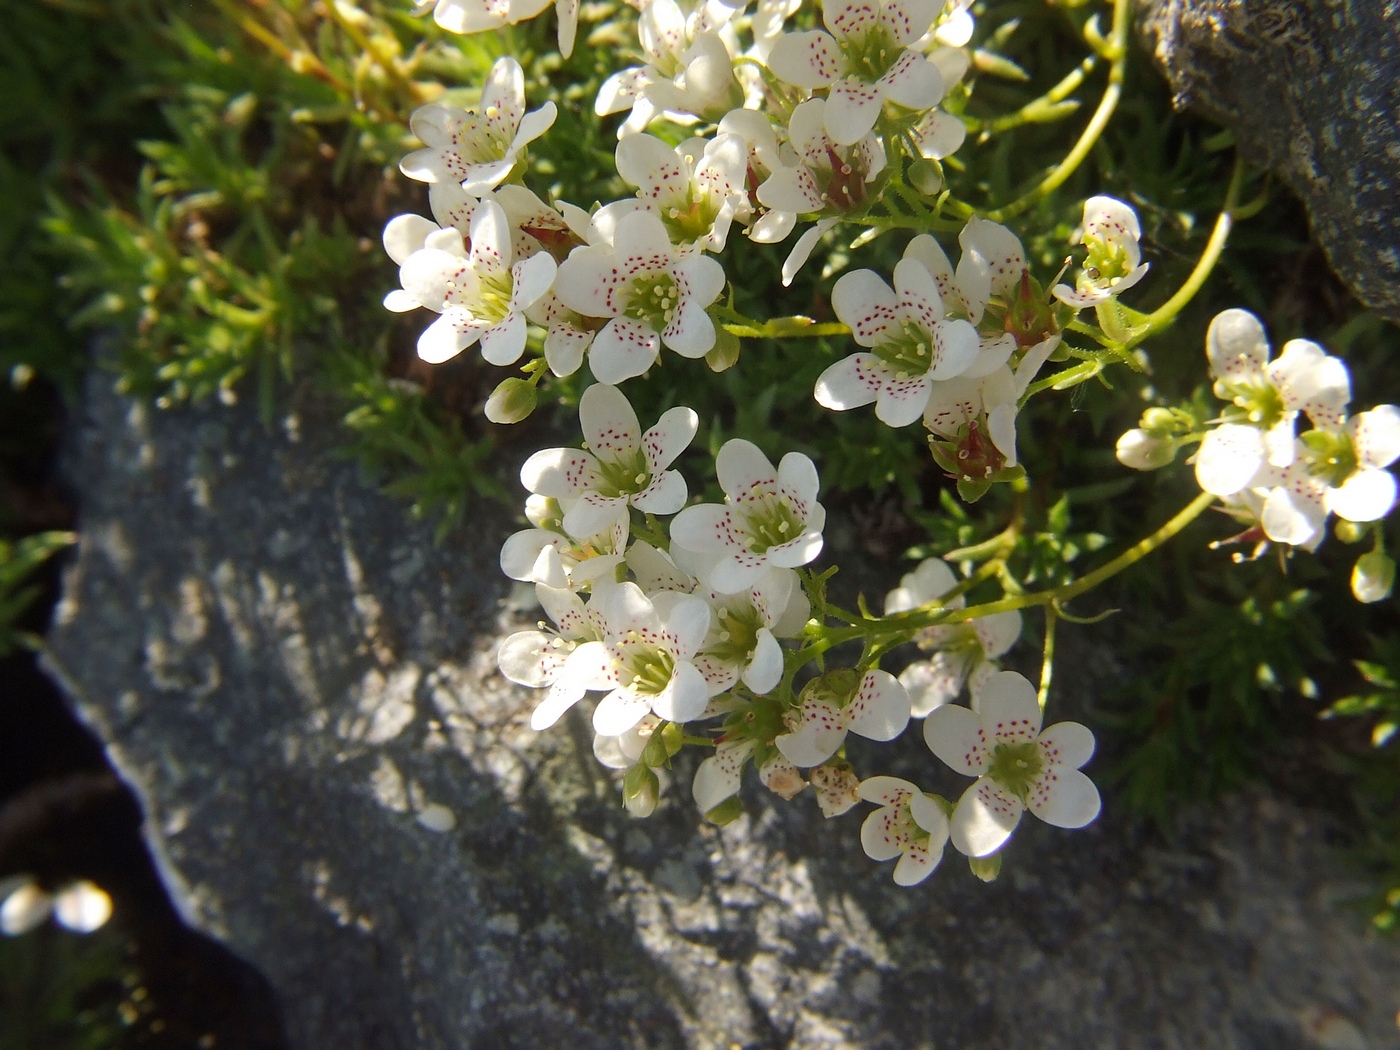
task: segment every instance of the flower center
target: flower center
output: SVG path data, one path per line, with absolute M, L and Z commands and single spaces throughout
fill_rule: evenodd
M 719 625 L 719 642 L 708 650 L 724 663 L 745 664 L 750 662 L 756 649 L 758 631 L 762 627 L 757 610 L 750 605 L 736 611 L 721 607 L 717 614 Z
M 747 513 L 748 548 L 755 554 L 762 554 L 772 548 L 789 542 L 802 535 L 805 530 L 805 521 L 794 510 L 791 498 L 786 495 L 765 500 Z
M 505 319 L 510 314 L 513 295 L 513 282 L 508 274 L 480 277 L 474 299 L 469 308 L 475 319 L 495 324 Z
M 595 489 L 600 495 L 610 498 L 635 495 L 645 490 L 652 481 L 644 453 L 640 448 L 629 454 L 624 454 L 613 460 L 598 459 L 600 479 Z
M 1331 432 L 1323 430 L 1314 430 L 1305 434 L 1302 439 L 1307 449 L 1305 454 L 1309 473 L 1322 480 L 1331 488 L 1338 488 L 1357 471 L 1359 464 L 1357 455 L 1350 437 L 1344 432 Z
M 1000 786 L 1024 801 L 1044 769 L 1044 758 L 1037 740 L 1019 743 L 998 743 L 993 749 L 987 775 Z
M 935 343 L 932 335 L 910 321 L 904 321 L 900 331 L 873 349 L 873 353 L 890 366 L 895 378 L 901 381 L 926 374 L 933 364 Z
M 665 273 L 640 275 L 633 279 L 627 295 L 627 304 L 622 312 L 623 316 L 642 322 L 660 334 L 668 326 L 678 305 L 679 291 L 672 276 Z
M 713 196 L 697 189 L 693 182 L 688 185 L 683 201 L 678 199 L 662 210 L 662 220 L 675 243 L 690 243 L 705 237 L 711 233 L 721 205 Z
M 1249 424 L 1266 430 L 1271 429 L 1285 418 L 1288 413 L 1282 394 L 1274 384 L 1266 379 L 1252 378 L 1232 384 L 1221 384 L 1223 391 L 1216 391 L 1222 398 L 1231 400 L 1244 411 L 1245 419 Z
M 1085 276 L 1097 287 L 1111 288 L 1130 273 L 1133 268 L 1126 244 L 1118 240 L 1091 236 L 1084 239 L 1088 252 L 1084 265 Z
M 885 75 L 900 57 L 904 51 L 896 44 L 888 26 L 878 22 L 863 34 L 844 38 L 839 43 L 849 76 L 868 83 L 875 83 Z
M 828 143 L 825 147 L 830 168 L 830 173 L 822 189 L 821 198 L 830 208 L 840 212 L 850 211 L 856 208 L 865 200 L 867 192 L 864 170 L 856 163 L 854 157 L 842 158 L 834 145 Z M 822 172 L 814 171 L 814 175 L 820 184 Z
M 623 671 L 621 681 L 624 686 L 636 692 L 655 695 L 663 692 L 672 680 L 675 665 L 674 657 L 664 650 L 646 644 L 636 632 L 629 632 L 620 645 Z

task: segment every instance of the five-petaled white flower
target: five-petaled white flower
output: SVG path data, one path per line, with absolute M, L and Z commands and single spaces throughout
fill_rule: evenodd
M 492 364 L 507 365 L 520 358 L 526 339 L 526 311 L 547 293 L 557 271 L 553 258 L 543 252 L 513 262 L 512 229 L 503 208 L 490 198 L 481 200 L 471 216 L 469 250 L 455 226 L 427 234 L 424 247 L 407 256 L 400 265 L 401 290 L 390 292 L 383 303 L 397 313 L 423 306 L 442 315 L 420 335 L 417 346 L 419 357 L 432 364 L 442 363 L 480 340 L 483 357 Z M 390 235 L 392 230 L 397 240 L 403 226 L 386 228 L 386 246 L 395 251 Z
M 567 508 L 554 499 L 534 494 L 526 502 L 526 517 L 534 527 L 512 534 L 503 545 L 500 557 L 501 570 L 512 579 L 563 589 L 578 590 L 597 580 L 612 576 L 624 560 L 630 524 L 625 508 L 618 508 L 613 519 L 593 534 L 577 537 L 570 534 L 562 527 Z
M 1119 295 L 1139 282 L 1148 269 L 1148 264 L 1140 262 L 1141 229 L 1135 212 L 1126 204 L 1108 196 L 1096 196 L 1086 201 L 1083 214 L 1081 242 L 1088 251 L 1074 290 L 1063 284 L 1055 285 L 1051 293 L 1061 301 L 1078 309 L 1095 306 Z
M 532 492 L 568 502 L 562 528 L 573 536 L 587 536 L 602 530 L 629 506 L 650 514 L 673 514 L 684 506 L 687 496 L 686 482 L 678 471 L 666 469 L 689 445 L 698 427 L 698 415 L 688 407 L 678 406 L 665 412 L 654 426 L 643 435 L 636 414 L 625 395 L 614 386 L 598 384 L 588 388 L 580 399 L 579 418 L 587 449 L 549 448 L 532 455 L 521 470 L 522 484 Z
M 1340 428 L 1351 396 L 1349 371 L 1341 360 L 1328 355 L 1318 344 L 1305 340 L 1289 340 L 1278 359 L 1270 361 L 1270 349 L 1263 327 L 1254 315 L 1242 309 L 1229 309 L 1214 317 L 1207 332 L 1206 350 L 1217 396 L 1233 404 L 1223 415 L 1225 423 L 1206 434 L 1195 460 L 1196 476 L 1204 491 L 1228 497 L 1251 485 L 1263 464 L 1286 469 L 1294 460 L 1296 419 L 1302 411 L 1317 428 Z
M 823 234 L 835 225 L 840 216 L 865 208 L 872 184 L 888 162 L 883 145 L 873 133 L 860 136 L 849 145 L 838 145 L 825 129 L 826 99 L 816 98 L 800 103 L 793 111 L 788 124 L 788 140 L 797 161 L 774 170 L 755 192 L 761 205 L 780 212 L 820 215 L 819 220 L 797 240 L 782 268 L 782 284 L 789 285 Z
M 514 25 L 534 18 L 549 6 L 550 0 L 419 0 L 415 13 L 424 13 L 430 7 L 434 8 L 434 18 L 438 25 L 450 32 L 465 34 L 498 30 L 507 25 Z M 554 0 L 558 22 L 557 42 L 561 55 L 566 58 L 570 56 L 576 39 L 579 0 Z
M 837 752 L 850 732 L 877 741 L 892 740 L 904 730 L 910 718 L 910 700 L 904 686 L 890 674 L 879 669 L 870 669 L 856 682 L 854 672 L 830 674 L 814 681 L 803 692 L 800 708 L 792 714 L 791 732 L 777 736 L 774 744 L 793 765 L 804 768 L 820 765 Z
M 734 594 L 722 594 L 712 591 L 703 594 L 714 612 L 711 628 L 697 662 L 708 679 L 728 688 L 740 680 L 755 695 L 765 695 L 778 685 L 784 668 L 783 652 L 776 638 L 800 634 L 810 615 L 810 606 L 793 570 L 771 568 L 752 587 Z
M 677 245 L 693 244 L 711 252 L 723 251 L 731 222 L 748 214 L 749 206 L 746 183 L 748 149 L 743 139 L 733 134 L 720 134 L 708 141 L 695 137 L 674 148 L 651 135 L 639 134 L 621 139 L 616 150 L 616 167 L 621 178 L 638 189 L 640 203 L 659 216 Z
M 1041 731 L 1042 715 L 1032 683 L 1016 672 L 1004 671 L 989 677 L 970 709 L 956 705 L 940 706 L 925 719 L 925 740 L 933 753 L 958 772 L 980 778 L 960 797 L 951 820 L 951 839 L 956 849 L 971 857 L 987 856 L 1002 848 L 1027 808 L 1045 822 L 1064 828 L 1080 828 L 1093 821 L 1100 811 L 1100 798 L 1094 784 L 1079 770 L 1094 753 L 1093 733 L 1077 722 L 1060 722 Z
M 940 0 L 830 0 L 822 6 L 825 29 L 787 34 L 773 43 L 767 66 L 781 79 L 805 89 L 829 88 L 824 124 L 834 143 L 850 146 L 872 131 L 887 100 L 909 110 L 922 111 L 934 107 L 944 94 L 942 75 L 924 54 L 909 47 L 927 31 L 942 8 Z
M 875 776 L 862 781 L 859 790 L 860 798 L 880 807 L 867 816 L 861 827 L 861 844 L 867 856 L 876 861 L 886 861 L 898 857 L 893 873 L 894 882 L 901 886 L 911 886 L 922 882 L 938 867 L 949 836 L 949 821 L 941 805 L 910 782 L 890 776 Z
M 995 661 L 1012 647 L 1020 635 L 1022 623 L 1020 611 L 1010 610 L 960 624 L 937 625 L 921 630 L 915 640 L 921 648 L 934 651 L 929 659 L 912 663 L 898 677 L 910 695 L 913 717 L 922 718 L 956 698 L 966 684 L 974 698 L 987 680 L 1001 668 Z M 885 612 L 887 616 L 919 608 L 942 598 L 957 582 L 952 570 L 943 560 L 930 558 L 901 578 L 900 586 L 886 594 Z M 945 608 L 958 609 L 966 604 L 961 595 L 945 603 Z
M 966 320 L 946 318 L 936 283 L 923 264 L 905 257 L 895 266 L 893 290 L 872 270 L 854 270 L 840 277 L 832 291 L 832 305 L 839 319 L 851 329 L 855 342 L 871 351 L 849 356 L 826 369 L 818 379 L 814 395 L 819 404 L 834 410 L 846 410 L 875 402 L 877 418 L 893 428 L 908 425 L 922 417 L 936 383 L 964 374 L 983 375 L 1003 365 L 1013 346 L 1006 346 L 1001 354 L 979 355 L 980 341 L 975 328 Z
M 704 254 L 679 252 L 672 244 L 659 216 L 640 209 L 618 219 L 612 244 L 590 244 L 575 249 L 560 267 L 554 290 L 564 305 L 585 317 L 610 318 L 594 338 L 587 358 L 597 381 L 612 384 L 643 374 L 656 360 L 661 344 L 690 359 L 703 357 L 715 344 L 715 327 L 706 310 L 722 292 L 726 277 L 722 264 Z
M 629 582 L 608 586 L 596 592 L 591 604 L 598 606 L 607 633 L 602 641 L 584 642 L 569 655 L 557 681 L 579 683 L 587 690 L 608 690 L 595 711 L 593 721 L 595 732 L 613 737 L 635 726 L 648 712 L 671 722 L 686 723 L 704 713 L 710 697 L 719 692 L 692 663 L 709 627 L 711 612 L 701 598 L 667 592 L 649 598 L 634 584 Z
M 568 656 L 581 641 L 602 639 L 604 626 L 596 612 L 589 609 L 578 595 L 571 591 L 536 584 L 536 594 L 546 614 L 556 627 L 552 630 L 542 621 L 537 630 L 517 632 L 506 638 L 498 648 L 497 661 L 501 673 L 511 681 L 533 688 L 549 687 L 550 691 L 532 714 L 531 727 L 541 731 L 556 722 L 560 715 L 584 695 L 585 690 L 576 682 L 559 687 L 559 676 Z
M 509 175 L 521 150 L 551 127 L 557 114 L 554 102 L 547 102 L 537 110 L 526 112 L 523 73 L 519 62 L 509 56 L 497 60 L 486 80 L 478 110 L 473 112 L 435 102 L 417 109 L 410 118 L 410 130 L 425 143 L 425 148 L 406 155 L 400 163 L 400 170 L 410 178 L 427 183 L 445 182 L 460 184 L 466 192 L 478 196 L 493 189 Z
M 716 123 L 728 110 L 744 104 L 744 93 L 734 74 L 733 60 L 722 30 L 734 14 L 734 7 L 711 0 L 699 0 L 688 13 L 674 0 L 648 0 L 641 8 L 637 24 L 639 42 L 647 64 L 617 71 L 604 82 L 595 101 L 595 111 L 600 117 L 630 109 L 629 117 L 618 130 L 619 139 L 641 131 L 658 116 L 665 114 L 677 123 L 692 123 L 701 118 Z
M 701 504 L 683 509 L 671 523 L 672 543 L 714 560 L 700 571 L 706 585 L 721 594 L 732 594 L 752 588 L 771 567 L 796 568 L 812 561 L 821 551 L 826 511 L 816 500 L 820 480 L 809 457 L 795 452 L 784 455 L 777 470 L 757 446 L 741 438 L 727 441 L 717 454 L 716 473 L 727 499 L 724 504 Z

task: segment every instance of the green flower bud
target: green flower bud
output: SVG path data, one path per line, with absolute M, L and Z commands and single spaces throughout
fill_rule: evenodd
M 931 159 L 921 158 L 910 165 L 907 171 L 908 183 L 923 196 L 935 196 L 943 189 L 944 181 L 941 165 Z
M 704 358 L 709 368 L 716 373 L 724 372 L 736 364 L 740 355 L 740 339 L 716 321 L 715 328 L 716 336 L 714 345 Z
M 644 764 L 639 764 L 630 768 L 624 778 L 623 789 L 624 805 L 633 816 L 644 817 L 651 815 L 658 803 L 660 786 L 658 777 L 650 767 Z
M 530 381 L 515 377 L 505 380 L 495 389 L 488 399 L 485 406 L 485 416 L 492 422 L 502 424 L 517 423 L 527 418 L 536 408 L 538 400 L 537 387 Z
M 1387 598 L 1392 592 L 1396 574 L 1396 568 L 1394 560 L 1382 551 L 1374 550 L 1359 558 L 1354 568 L 1351 580 L 1352 591 L 1356 599 L 1363 603 L 1374 603 Z
M 998 851 L 987 856 L 981 857 L 969 857 L 968 860 L 970 869 L 975 876 L 982 881 L 988 883 L 995 881 L 999 874 L 1002 866 L 1002 853 Z
M 1341 542 L 1347 544 L 1354 544 L 1365 538 L 1369 529 L 1368 525 L 1343 519 L 1337 519 L 1334 529 L 1334 533 Z
M 736 820 L 743 812 L 743 805 L 737 794 L 726 799 L 705 814 L 705 819 L 713 825 L 722 827 Z

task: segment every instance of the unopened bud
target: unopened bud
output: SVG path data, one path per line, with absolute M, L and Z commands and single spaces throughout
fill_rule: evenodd
M 1352 591 L 1356 599 L 1363 603 L 1374 603 L 1387 598 L 1391 593 L 1395 582 L 1396 568 L 1394 560 L 1383 552 L 1374 550 L 1359 558 L 1354 568 L 1351 580 Z
M 1130 468 L 1142 471 L 1155 470 L 1172 462 L 1175 454 L 1174 443 L 1168 439 L 1163 439 L 1143 429 L 1132 429 L 1123 434 L 1116 444 L 1115 453 L 1119 461 Z
M 1140 424 L 1143 429 L 1156 434 L 1163 435 L 1174 433 L 1178 428 L 1177 416 L 1171 410 L 1161 407 L 1153 407 L 1148 409 L 1143 413 Z
M 630 768 L 624 778 L 623 788 L 624 804 L 629 813 L 637 817 L 647 817 L 653 813 L 658 802 L 660 786 L 658 777 L 652 769 L 644 764 L 639 764 Z
M 1365 524 L 1354 522 L 1344 519 L 1337 519 L 1334 529 L 1334 533 L 1339 540 L 1346 544 L 1356 543 L 1364 539 L 1369 530 L 1369 526 Z
M 718 373 L 726 371 L 737 363 L 740 355 L 740 338 L 718 324 L 715 325 L 716 336 L 714 345 L 704 358 L 711 371 Z
M 941 166 L 935 161 L 925 158 L 921 158 L 910 165 L 907 172 L 907 177 L 910 184 L 916 191 L 925 196 L 935 196 L 943 189 L 944 181 Z
M 492 422 L 502 424 L 517 423 L 527 418 L 536 408 L 538 399 L 537 390 L 534 384 L 521 378 L 510 378 L 500 383 L 487 400 L 485 407 L 485 416 Z

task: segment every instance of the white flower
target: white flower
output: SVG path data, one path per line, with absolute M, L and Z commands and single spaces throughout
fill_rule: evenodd
M 986 681 L 1001 668 L 995 661 L 1012 647 L 1020 635 L 1022 620 L 1019 610 L 1010 610 L 959 624 L 937 625 L 921 630 L 915 640 L 922 649 L 935 650 L 930 660 L 914 662 L 900 674 L 899 681 L 910 693 L 913 717 L 924 718 L 938 707 L 955 700 L 966 684 L 975 698 Z M 933 558 L 924 560 L 913 572 L 902 576 L 899 587 L 889 592 L 885 600 L 886 616 L 922 607 L 938 600 L 956 585 L 956 578 L 946 562 Z M 958 597 L 946 603 L 945 608 L 958 609 L 965 607 L 965 599 Z
M 587 449 L 550 448 L 533 454 L 521 469 L 521 482 L 531 492 L 569 502 L 562 528 L 571 535 L 584 536 L 599 532 L 630 506 L 650 514 L 673 514 L 685 505 L 687 485 L 678 471 L 666 469 L 689 446 L 699 424 L 696 412 L 682 405 L 669 410 L 643 435 L 635 412 L 624 394 L 613 386 L 598 384 L 588 388 L 580 398 L 579 415 Z
M 817 803 L 824 817 L 830 819 L 846 813 L 860 801 L 860 781 L 848 763 L 841 760 L 832 759 L 821 765 L 811 769 L 808 776 Z
M 668 721 L 683 723 L 699 718 L 716 692 L 692 662 L 709 628 L 710 608 L 700 597 L 663 593 L 649 599 L 634 583 L 621 583 L 601 590 L 593 596 L 607 630 L 604 640 L 583 643 L 569 656 L 558 680 L 580 683 L 588 690 L 609 690 L 595 710 L 593 724 L 597 733 L 614 736 L 634 726 L 649 712 Z
M 1133 428 L 1123 434 L 1116 443 L 1115 454 L 1120 463 L 1135 470 L 1148 471 L 1158 469 L 1172 462 L 1175 456 L 1175 444 L 1170 437 L 1140 428 Z
M 410 118 L 410 129 L 427 147 L 404 156 L 399 169 L 410 178 L 427 183 L 445 182 L 460 184 L 467 193 L 478 196 L 493 189 L 509 175 L 521 150 L 553 125 L 557 111 L 552 101 L 536 110 L 526 113 L 522 67 L 514 58 L 504 57 L 495 62 L 483 88 L 479 109 L 474 112 L 436 103 L 418 108 Z
M 610 318 L 594 338 L 589 354 L 590 369 L 599 382 L 613 384 L 643 374 L 655 362 L 662 344 L 685 357 L 701 358 L 714 346 L 715 328 L 706 311 L 724 289 L 725 273 L 720 263 L 706 255 L 680 253 L 671 243 L 659 216 L 640 210 L 624 215 L 617 223 L 613 245 L 591 244 L 575 249 L 559 269 L 554 291 L 565 306 L 586 317 Z
M 905 257 L 894 268 L 894 291 L 872 270 L 854 270 L 843 275 L 832 290 L 832 305 L 839 319 L 850 328 L 855 341 L 872 352 L 855 354 L 827 368 L 818 379 L 814 396 L 820 405 L 835 410 L 846 410 L 875 402 L 877 418 L 893 428 L 907 425 L 922 417 L 936 382 L 967 373 L 976 365 L 991 365 L 977 376 L 1001 366 L 1006 357 L 978 360 L 980 344 L 977 332 L 967 320 L 947 320 L 935 281 L 921 263 Z
M 471 250 L 466 249 L 460 231 L 452 227 L 427 234 L 424 247 L 407 256 L 399 267 L 402 290 L 389 293 L 384 306 L 398 313 L 423 306 L 442 314 L 419 338 L 417 347 L 420 358 L 432 364 L 444 362 L 480 340 L 483 357 L 492 364 L 505 365 L 516 361 L 523 351 L 526 338 L 525 311 L 544 296 L 555 278 L 556 264 L 548 254 L 540 253 L 513 263 L 512 230 L 503 209 L 493 200 L 483 199 L 471 215 Z M 386 229 L 386 245 L 394 253 L 407 238 L 406 223 Z
M 434 18 L 438 25 L 450 32 L 465 34 L 496 30 L 534 18 L 549 6 L 550 0 L 420 0 L 417 14 L 434 5 Z M 579 0 L 556 0 L 555 4 L 558 21 L 558 45 L 561 55 L 566 58 L 571 55 L 576 36 Z
M 756 695 L 764 695 L 779 685 L 784 667 L 783 652 L 776 638 L 800 634 L 809 616 L 810 606 L 794 572 L 790 569 L 769 569 L 751 588 L 734 594 L 722 594 L 712 591 L 704 595 L 714 613 L 710 631 L 697 662 L 708 679 L 727 689 L 739 680 Z
M 1276 467 L 1287 467 L 1294 458 L 1296 418 L 1303 411 L 1316 427 L 1340 427 L 1351 395 L 1349 374 L 1345 364 L 1309 340 L 1289 340 L 1278 359 L 1270 362 L 1270 349 L 1262 325 L 1252 313 L 1235 308 L 1216 315 L 1207 331 L 1206 350 L 1217 396 L 1235 406 L 1224 413 L 1225 424 L 1206 435 L 1196 456 L 1196 475 L 1205 492 L 1227 497 L 1248 486 L 1264 461 Z
M 795 107 L 789 121 L 788 139 L 797 161 L 773 171 L 755 192 L 760 203 L 770 209 L 797 214 L 819 214 L 820 220 L 797 241 L 782 269 L 784 287 L 789 285 L 823 234 L 834 226 L 840 216 L 864 208 L 871 186 L 888 161 L 881 140 L 869 133 L 847 145 L 838 145 L 825 130 L 826 99 L 810 99 Z
M 512 579 L 561 589 L 578 590 L 601 578 L 611 576 L 623 562 L 630 525 L 625 509 L 617 511 L 614 518 L 593 534 L 581 537 L 571 536 L 563 527 L 563 519 L 567 511 L 557 500 L 533 494 L 526 502 L 526 516 L 535 527 L 512 534 L 503 545 L 500 558 L 501 570 Z
M 112 914 L 112 900 L 106 892 L 90 881 L 82 880 L 67 883 L 51 894 L 43 890 L 30 878 L 21 875 L 16 884 L 6 880 L 7 885 L 0 891 L 4 896 L 0 903 L 0 935 L 17 936 L 35 929 L 52 915 L 65 928 L 75 933 L 88 934 L 103 926 Z
M 1006 299 L 1015 293 L 1027 268 L 1024 250 L 1018 238 L 1007 227 L 973 216 L 959 233 L 959 243 L 963 250 L 955 273 L 941 245 L 930 235 L 922 234 L 912 239 L 904 252 L 904 258 L 920 261 L 934 279 L 949 315 L 966 317 L 973 325 L 980 325 L 989 302 L 994 295 Z M 1012 338 L 1004 330 L 989 336 L 993 340 Z
M 781 79 L 805 89 L 829 88 L 825 118 L 826 130 L 836 144 L 851 145 L 872 131 L 886 101 L 916 112 L 933 108 L 943 96 L 942 76 L 925 55 L 909 47 L 927 31 L 943 6 L 939 0 L 891 0 L 872 3 L 867 0 L 830 0 L 822 6 L 825 30 L 789 33 L 773 43 L 768 59 L 769 68 Z
M 821 551 L 826 512 L 816 499 L 820 482 L 811 459 L 799 453 L 787 453 L 775 471 L 766 456 L 752 442 L 733 438 L 719 450 L 716 465 L 717 477 L 727 497 L 724 504 L 701 504 L 683 509 L 671 523 L 672 544 L 718 559 L 704 571 L 704 584 L 721 594 L 734 594 L 754 586 L 771 567 L 794 568 L 810 563 Z
M 600 117 L 630 109 L 631 113 L 618 132 L 619 138 L 642 131 L 650 122 L 664 114 L 676 123 L 694 123 L 698 118 L 716 122 L 727 110 L 744 104 L 744 93 L 734 74 L 732 55 L 723 30 L 735 9 L 717 2 L 700 2 L 688 15 L 675 0 L 649 0 L 642 8 L 638 21 L 639 40 L 647 64 L 620 70 L 603 83 L 595 103 L 595 111 Z
M 546 614 L 556 627 L 550 631 L 542 621 L 539 629 L 514 633 L 502 642 L 497 653 L 497 664 L 502 674 L 511 681 L 533 688 L 549 687 L 550 691 L 532 714 L 531 727 L 538 731 L 553 725 L 563 713 L 583 696 L 585 691 L 577 682 L 560 685 L 560 673 L 568 657 L 581 642 L 602 639 L 605 627 L 596 611 L 589 609 L 574 592 L 537 584 L 536 594 Z
M 708 141 L 695 137 L 674 148 L 651 135 L 639 134 L 622 138 L 616 150 L 617 173 L 629 184 L 638 187 L 638 197 L 645 206 L 661 218 L 675 244 L 694 245 L 715 253 L 723 250 L 732 220 L 745 217 L 749 210 L 746 182 L 747 146 L 737 135 L 720 134 Z
M 1088 825 L 1100 812 L 1100 798 L 1094 785 L 1079 769 L 1091 758 L 1095 744 L 1091 731 L 1077 722 L 1061 722 L 1041 731 L 1042 715 L 1033 685 L 1016 672 L 1004 671 L 989 678 L 970 709 L 950 704 L 936 709 L 925 721 L 925 740 L 933 753 L 958 772 L 980 778 L 960 797 L 951 820 L 951 839 L 956 849 L 971 857 L 987 856 L 1002 848 L 1027 808 L 1048 823 L 1065 829 Z
M 890 776 L 876 776 L 862 781 L 859 790 L 860 798 L 881 806 L 866 817 L 861 829 L 861 844 L 868 857 L 879 862 L 899 857 L 893 873 L 894 882 L 901 886 L 911 886 L 922 882 L 938 867 L 949 835 L 949 821 L 941 805 L 910 782 Z
M 796 223 L 796 213 L 763 205 L 757 197 L 756 188 L 783 165 L 776 130 L 767 116 L 757 110 L 735 109 L 721 120 L 717 130 L 721 135 L 738 135 L 746 146 L 745 184 L 748 201 L 747 213 L 739 215 L 740 220 L 749 222 L 747 237 L 759 243 L 777 243 L 789 236 Z
M 1395 503 L 1397 487 L 1395 478 L 1386 468 L 1400 456 L 1400 409 L 1387 404 L 1358 415 L 1334 429 L 1320 427 L 1308 432 L 1298 441 L 1294 460 L 1285 467 L 1263 466 L 1245 491 L 1235 497 L 1257 519 L 1266 536 L 1272 541 L 1312 549 L 1321 541 L 1330 513 L 1353 522 L 1372 522 L 1387 515 Z
M 904 730 L 910 718 L 910 701 L 906 690 L 895 677 L 879 669 L 871 669 L 862 676 L 852 689 L 842 688 L 848 675 L 828 676 L 809 684 L 803 693 L 800 709 L 794 713 L 792 731 L 778 736 L 774 743 L 785 757 L 798 767 L 805 768 L 822 764 L 839 750 L 849 732 L 877 741 L 892 740 Z
M 1117 296 L 1139 282 L 1148 269 L 1148 264 L 1140 263 L 1140 226 L 1136 215 L 1128 205 L 1111 197 L 1097 196 L 1086 201 L 1083 214 L 1081 240 L 1088 253 L 1073 290 L 1062 284 L 1054 286 L 1052 295 L 1076 309 L 1095 306 Z

